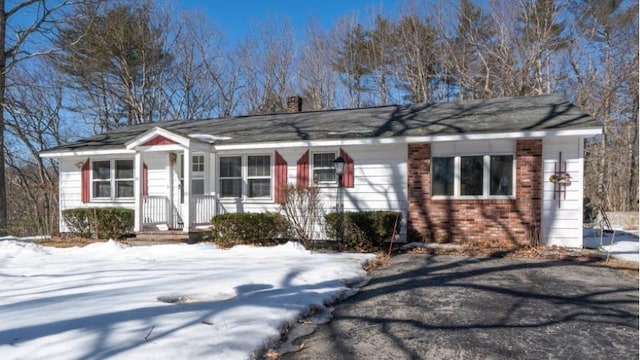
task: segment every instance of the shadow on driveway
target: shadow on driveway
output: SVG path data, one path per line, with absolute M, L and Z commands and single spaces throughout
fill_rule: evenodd
M 374 271 L 372 281 L 355 296 L 336 306 L 333 321 L 318 327 L 313 334 L 296 340 L 295 344 L 303 345 L 301 351 L 284 355 L 284 359 L 565 359 L 638 359 L 638 281 L 620 271 L 600 265 L 558 261 L 527 260 L 504 258 L 477 258 L 404 254 L 392 258 L 392 266 Z

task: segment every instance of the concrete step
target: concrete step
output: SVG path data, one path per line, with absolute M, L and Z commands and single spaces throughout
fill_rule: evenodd
M 212 231 L 206 230 L 194 230 L 187 233 L 179 230 L 169 230 L 165 231 L 153 230 L 149 231 L 145 230 L 135 234 L 135 237 L 127 238 L 126 242 L 130 244 L 150 244 L 173 243 L 191 243 L 209 239 Z

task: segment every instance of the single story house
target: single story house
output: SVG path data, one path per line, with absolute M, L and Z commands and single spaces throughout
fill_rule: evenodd
M 337 194 L 341 194 L 344 211 L 386 210 L 401 211 L 404 217 L 401 234 L 439 242 L 480 242 L 491 245 L 520 244 L 538 240 L 543 244 L 582 247 L 583 161 L 583 139 L 602 133 L 602 124 L 559 96 L 549 95 L 447 103 L 373 107 L 356 109 L 303 112 L 300 97 L 287 98 L 289 113 L 214 119 L 149 123 L 124 128 L 43 151 L 40 156 L 59 158 L 59 210 L 88 206 L 119 206 L 135 209 L 135 231 L 177 229 L 186 232 L 208 225 L 212 216 L 221 213 L 279 211 L 280 191 L 289 184 L 320 186 L 326 212 L 335 209 Z M 346 163 L 342 184 L 337 184 L 334 161 L 340 155 Z M 61 219 L 60 232 L 68 231 Z

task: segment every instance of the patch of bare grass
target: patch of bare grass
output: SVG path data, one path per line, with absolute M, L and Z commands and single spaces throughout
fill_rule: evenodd
M 51 238 L 39 240 L 33 242 L 37 244 L 43 246 L 58 247 L 62 248 L 71 247 L 82 247 L 92 243 L 99 242 L 105 242 L 105 240 L 100 240 L 88 238 L 76 237 L 51 237 Z
M 379 268 L 390 266 L 391 256 L 388 255 L 383 253 L 378 253 L 375 258 L 368 262 L 366 266 L 363 268 L 367 271 L 371 271 L 375 270 Z

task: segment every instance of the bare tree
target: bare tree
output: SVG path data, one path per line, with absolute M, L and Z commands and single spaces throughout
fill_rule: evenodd
M 618 209 L 618 199 L 613 199 L 612 195 L 635 193 L 625 198 L 637 199 L 637 191 L 629 189 L 628 185 L 637 181 L 637 164 L 630 164 L 635 171 L 622 185 L 611 188 L 613 181 L 619 176 L 620 170 L 614 168 L 613 164 L 619 164 L 624 153 L 614 150 L 620 136 L 616 129 L 622 128 L 624 123 L 630 120 L 632 125 L 625 128 L 637 128 L 637 111 L 632 109 L 637 106 L 638 58 L 638 3 L 626 7 L 623 1 L 612 1 L 604 2 L 587 0 L 573 2 L 571 8 L 574 19 L 574 28 L 575 37 L 569 52 L 569 62 L 571 69 L 571 85 L 575 90 L 576 102 L 597 118 L 603 120 L 603 134 L 599 140 L 598 150 L 593 142 L 588 143 L 587 167 L 596 175 L 595 188 L 588 187 L 586 192 L 597 204 L 609 209 Z M 637 146 L 636 139 L 629 139 L 627 154 L 632 160 L 637 150 L 632 148 Z M 637 200 L 635 204 L 628 204 L 637 209 Z M 597 159 L 597 165 L 592 163 Z
M 399 65 L 398 72 L 400 87 L 407 92 L 406 99 L 413 103 L 434 102 L 433 86 L 437 76 L 438 63 L 436 50 L 437 46 L 437 34 L 430 18 L 422 16 L 413 8 L 409 13 L 403 15 L 399 21 L 397 37 L 400 42 L 398 56 Z
M 552 62 L 554 57 L 558 57 L 558 51 L 568 42 L 563 36 L 564 24 L 558 20 L 561 9 L 555 0 L 531 0 L 515 2 L 496 0 L 491 3 L 492 18 L 496 28 L 496 33 L 492 44 L 487 49 L 490 56 L 490 62 L 494 64 L 492 68 L 493 75 L 492 92 L 498 96 L 515 96 L 538 95 L 551 93 L 556 76 Z
M 239 66 L 230 60 L 233 58 L 224 46 L 222 33 L 216 29 L 202 13 L 183 13 L 174 31 L 177 35 L 171 46 L 174 61 L 169 68 L 170 73 L 164 96 L 165 100 L 172 105 L 168 115 L 169 119 L 178 119 L 183 120 L 231 116 L 238 104 Z
M 239 62 L 243 68 L 242 85 L 242 97 L 247 113 L 252 114 L 268 114 L 282 112 L 286 109 L 285 100 L 293 88 L 295 49 L 294 31 L 289 21 L 285 19 L 272 19 L 261 24 L 253 31 L 251 35 L 243 40 L 239 48 Z
M 23 150 L 8 152 L 6 162 L 10 171 L 9 197 L 13 200 L 8 207 L 10 211 L 9 218 L 14 231 L 21 232 L 17 225 L 21 223 L 23 232 L 42 234 L 50 234 L 57 231 L 58 197 L 57 187 L 58 175 L 56 164 L 50 159 L 39 158 L 39 152 L 47 148 L 61 144 L 65 137 L 61 117 L 62 113 L 63 91 L 56 73 L 52 72 L 43 59 L 25 66 L 15 66 L 9 80 L 10 87 L 7 93 L 6 106 L 6 130 L 11 143 L 11 148 Z M 38 73 L 31 71 L 33 67 L 38 67 Z
M 333 63 L 334 70 L 339 74 L 342 83 L 349 97 L 349 107 L 356 108 L 363 106 L 363 95 L 368 94 L 371 90 L 368 81 L 372 74 L 369 55 L 370 51 L 369 32 L 359 23 L 355 22 L 355 17 L 344 18 L 337 26 L 336 31 L 339 46 L 336 57 Z
M 27 0 L 10 2 L 7 8 L 7 1 L 1 0 L 0 5 L 0 105 L 4 111 L 0 111 L 0 235 L 6 234 L 7 218 L 7 199 L 5 173 L 5 148 L 4 139 L 5 125 L 4 112 L 6 104 L 7 75 L 17 63 L 49 51 L 38 46 L 26 46 L 27 42 L 39 37 L 46 41 L 46 35 L 52 33 L 58 15 L 68 6 L 82 0 Z
M 369 33 L 368 43 L 368 63 L 372 71 L 372 87 L 376 97 L 375 99 L 376 105 L 388 105 L 394 97 L 392 90 L 395 86 L 394 75 L 397 64 L 398 43 L 396 38 L 397 28 L 391 19 L 384 18 L 382 14 L 378 13 L 375 17 L 374 23 Z
M 312 22 L 307 26 L 305 43 L 302 49 L 300 58 L 297 64 L 298 78 L 298 86 L 305 100 L 303 105 L 306 109 L 313 110 L 321 110 L 332 109 L 336 104 L 337 97 L 338 79 L 337 75 L 333 70 L 333 61 L 337 54 L 337 46 L 333 40 L 334 36 L 331 32 L 326 32 L 321 29 L 317 23 Z
M 470 0 L 461 0 L 459 6 L 453 14 L 438 17 L 438 26 L 442 40 L 442 62 L 453 83 L 457 86 L 458 100 L 486 98 L 491 96 L 492 78 L 493 69 L 488 50 L 495 32 L 494 24 L 481 7 Z M 452 17 L 458 18 L 455 28 L 450 30 Z

